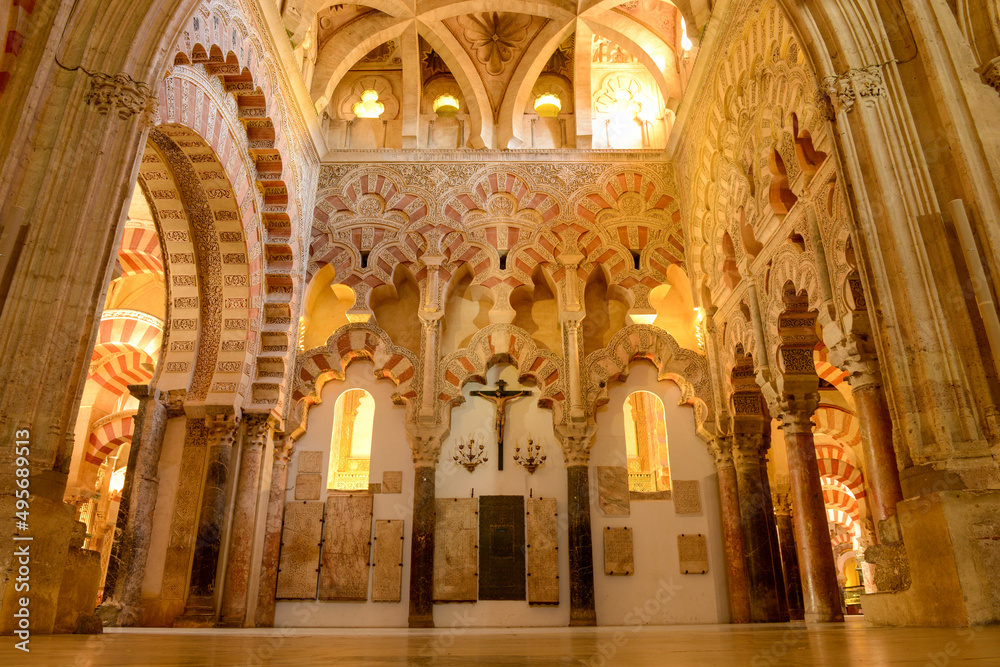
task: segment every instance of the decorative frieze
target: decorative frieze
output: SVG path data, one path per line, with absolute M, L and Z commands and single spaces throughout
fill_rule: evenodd
M 90 87 L 85 96 L 87 104 L 94 106 L 100 114 L 107 115 L 113 111 L 123 120 L 127 120 L 136 114 L 145 114 L 151 117 L 156 102 L 156 98 L 147 84 L 135 81 L 124 72 L 113 75 L 98 73 L 87 73 L 90 78 Z

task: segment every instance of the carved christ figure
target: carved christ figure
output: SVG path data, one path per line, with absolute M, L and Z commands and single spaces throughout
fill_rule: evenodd
M 495 407 L 495 428 L 498 446 L 498 470 L 503 470 L 503 450 L 504 430 L 506 419 L 506 404 L 521 397 L 531 395 L 530 391 L 525 390 L 517 391 L 505 391 L 506 381 L 498 380 L 496 389 L 489 389 L 471 392 L 471 395 L 483 398 L 494 403 Z

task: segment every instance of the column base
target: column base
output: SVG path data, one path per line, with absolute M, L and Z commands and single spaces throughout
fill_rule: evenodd
M 413 628 L 435 628 L 433 616 L 410 616 L 408 620 L 408 627 Z
M 596 620 L 596 615 L 590 616 L 571 617 L 569 623 L 569 627 L 592 627 L 597 625 Z
M 214 598 L 210 596 L 204 597 L 190 597 L 188 601 L 183 615 L 175 619 L 173 627 L 182 628 L 206 628 L 217 627 L 219 624 L 215 613 Z
M 995 517 L 1000 516 L 1000 490 L 965 491 L 942 491 L 903 501 L 896 506 L 909 572 L 910 586 L 903 590 L 862 595 L 862 608 L 867 620 L 876 625 L 958 627 L 1000 622 L 1000 590 L 995 583 L 995 574 L 1000 567 L 1000 531 Z

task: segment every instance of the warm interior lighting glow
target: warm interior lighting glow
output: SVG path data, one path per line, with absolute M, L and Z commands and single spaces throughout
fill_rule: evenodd
M 378 102 L 378 93 L 374 90 L 364 90 L 361 96 L 361 101 L 353 105 L 352 112 L 359 118 L 379 118 L 384 111 L 384 104 Z
M 693 47 L 693 43 L 687 35 L 685 22 L 682 16 L 681 21 L 681 43 L 682 51 L 685 53 L 689 52 Z
M 126 467 L 122 467 L 114 471 L 109 482 L 109 491 L 112 497 L 116 497 L 119 496 L 124 487 Z
M 635 324 L 647 324 L 651 325 L 654 323 L 657 316 L 655 311 L 651 313 L 630 313 L 629 315 Z
M 556 117 L 561 109 L 561 101 L 559 97 L 551 93 L 541 94 L 535 101 L 534 108 L 540 117 Z
M 627 120 L 632 120 L 636 118 L 642 109 L 641 103 L 633 101 L 631 92 L 626 89 L 620 89 L 615 92 L 615 103 L 614 101 L 612 112 L 616 117 Z
M 452 117 L 458 113 L 459 109 L 459 102 L 457 98 L 449 94 L 442 94 L 435 99 L 433 103 L 433 111 L 440 117 Z

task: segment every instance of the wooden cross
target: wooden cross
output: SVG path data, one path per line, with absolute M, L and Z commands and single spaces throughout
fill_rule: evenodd
M 471 395 L 480 397 L 495 403 L 495 427 L 498 445 L 498 470 L 503 470 L 503 451 L 504 429 L 506 418 L 506 406 L 507 402 L 515 400 L 520 397 L 531 395 L 530 391 L 525 390 L 517 391 L 505 391 L 506 381 L 498 380 L 496 389 L 487 389 L 471 392 Z

